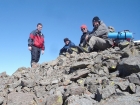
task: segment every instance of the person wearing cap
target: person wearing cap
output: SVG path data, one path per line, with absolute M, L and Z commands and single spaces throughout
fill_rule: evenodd
M 90 33 L 88 30 L 86 25 L 81 25 L 81 27 L 80 27 L 83 34 L 81 36 L 79 46 L 81 47 L 85 47 L 85 46 L 87 43 L 85 39 L 87 34 L 88 36 Z
M 93 26 L 94 28 L 90 35 L 88 35 L 86 36 L 86 40 L 89 40 L 89 46 L 90 46 L 88 50 L 89 51 L 91 51 L 91 49 L 94 50 L 95 49 L 100 50 L 104 50 L 108 48 L 112 47 L 113 43 L 111 39 L 108 38 L 108 30 L 107 26 L 103 23 L 104 22 L 100 20 L 99 17 L 95 16 L 92 21 Z
M 74 46 L 76 45 L 67 38 L 65 38 L 64 41 L 65 45 L 64 46 L 60 51 L 59 55 L 60 55 L 67 52 L 71 54 L 72 52 L 70 48 L 72 47 L 76 47 Z

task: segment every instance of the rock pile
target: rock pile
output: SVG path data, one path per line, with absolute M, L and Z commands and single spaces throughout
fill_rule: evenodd
M 12 76 L 9 76 L 4 72 L 0 74 L 0 105 L 140 105 L 140 52 L 139 54 L 140 46 L 139 42 L 134 45 L 133 43 L 124 47 L 123 45 L 119 48 L 120 47 L 111 48 L 104 51 L 88 53 L 82 53 L 78 54 L 74 53 L 70 55 L 71 54 L 66 54 L 66 56 L 60 56 L 55 60 L 41 64 L 36 69 L 32 68 L 28 68 L 22 67 L 17 70 Z

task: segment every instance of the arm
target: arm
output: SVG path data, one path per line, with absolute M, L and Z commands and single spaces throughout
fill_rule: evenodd
M 33 44 L 34 36 L 34 32 L 31 32 L 28 40 L 28 45 L 30 48 Z
M 97 37 L 102 37 L 102 36 L 107 34 L 108 33 L 108 29 L 104 23 L 100 25 L 97 30 L 93 31 L 94 32 L 90 35 L 93 35 Z
M 107 32 L 108 34 L 108 30 L 105 28 L 97 30 L 92 34 L 98 37 L 102 37 L 101 36 L 106 34 Z
M 81 35 L 79 46 L 81 46 L 82 42 L 82 37 Z
M 43 50 L 45 50 L 45 44 L 44 35 L 42 35 L 43 39 L 42 51 Z
M 75 44 L 71 42 L 69 47 L 75 47 Z
M 63 52 L 67 52 L 66 51 L 65 45 L 64 47 L 60 49 L 60 51 L 59 55 L 63 53 Z

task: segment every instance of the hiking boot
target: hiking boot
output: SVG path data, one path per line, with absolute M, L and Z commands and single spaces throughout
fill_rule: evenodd
M 88 46 L 89 47 L 81 47 L 83 50 L 83 52 L 89 53 L 91 50 L 92 49 Z
M 88 46 L 87 49 L 88 52 L 92 52 L 90 51 L 92 50 L 90 46 Z
M 69 48 L 68 50 L 67 48 L 67 52 L 70 54 L 72 54 L 73 51 Z
M 38 66 L 36 62 L 33 62 L 32 64 L 32 68 L 37 68 L 37 66 Z
M 76 48 L 72 48 L 71 46 L 71 50 L 77 53 L 78 53 L 78 49 Z

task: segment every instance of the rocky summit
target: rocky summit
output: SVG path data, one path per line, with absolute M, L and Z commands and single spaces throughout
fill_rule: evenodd
M 61 55 L 55 60 L 49 62 L 45 62 L 41 64 L 36 68 L 27 68 L 23 67 L 19 68 L 16 72 L 9 76 L 4 72 L 0 74 L 0 105 L 140 105 L 140 43 L 130 43 L 129 45 L 125 46 L 111 48 L 103 51 L 87 53 L 83 53 L 77 54 L 73 52 L 72 54 Z

